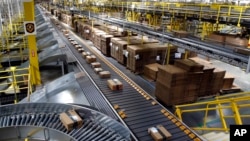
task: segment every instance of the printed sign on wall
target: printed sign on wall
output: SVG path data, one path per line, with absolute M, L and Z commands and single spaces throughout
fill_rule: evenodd
M 25 35 L 35 35 L 36 33 L 36 26 L 34 21 L 24 21 L 24 23 Z

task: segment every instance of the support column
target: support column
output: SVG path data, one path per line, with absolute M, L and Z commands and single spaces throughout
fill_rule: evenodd
M 34 0 L 23 0 L 24 12 L 24 21 L 25 35 L 26 35 L 28 40 L 29 54 L 30 69 L 31 79 L 31 83 L 35 85 L 40 85 L 41 83 L 41 81 L 39 67 L 38 57 L 36 43 L 35 19 L 34 4 Z M 32 24 L 33 22 L 33 26 Z M 32 29 L 33 27 L 33 31 Z

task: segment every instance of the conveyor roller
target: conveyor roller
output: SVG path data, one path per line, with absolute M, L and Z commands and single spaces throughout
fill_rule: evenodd
M 129 131 L 116 121 L 98 112 L 84 107 L 61 104 L 37 103 L 26 103 L 28 104 L 23 104 L 9 105 L 0 107 L 0 134 L 2 134 L 1 129 L 7 127 L 17 128 L 18 127 L 22 128 L 27 127 L 27 131 L 29 129 L 40 127 L 38 128 L 44 128 L 40 131 L 46 130 L 55 130 L 63 135 L 78 141 L 83 140 L 83 141 L 98 140 L 106 138 L 106 140 L 122 140 L 127 141 L 131 140 Z M 79 115 L 85 115 L 82 117 L 84 121 L 83 126 L 79 129 L 74 129 L 70 132 L 66 130 L 66 129 L 60 121 L 59 117 L 59 113 L 69 111 L 67 110 L 74 109 L 80 113 Z M 0 140 L 5 140 L 18 137 L 14 133 L 12 136 L 10 132 L 6 137 L 0 136 Z M 25 134 L 25 130 L 20 130 L 20 134 L 24 136 L 29 136 Z M 114 126 L 105 126 L 106 122 L 107 123 Z M 40 140 L 43 136 L 41 133 Z M 13 130 L 9 128 L 5 130 Z

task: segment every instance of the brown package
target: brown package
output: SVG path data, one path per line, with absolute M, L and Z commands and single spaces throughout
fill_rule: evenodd
M 98 74 L 100 74 L 98 73 L 104 70 L 101 68 L 94 68 L 94 72 Z
M 109 79 L 111 80 L 107 80 L 108 85 L 111 90 L 122 90 L 123 88 L 123 86 L 122 82 L 121 82 L 117 79 Z
M 152 127 L 148 129 L 148 133 L 151 135 L 154 140 L 155 141 L 163 141 L 163 137 L 159 132 L 157 129 L 158 128 Z
M 156 126 L 159 131 L 168 139 L 170 139 L 172 137 L 171 133 L 168 132 L 164 127 L 165 126 L 159 125 Z
M 59 117 L 64 126 L 67 130 L 67 131 L 71 131 L 74 128 L 80 128 L 82 126 L 83 122 L 82 118 L 74 111 L 76 110 L 70 110 L 66 112 L 60 114 Z
M 86 56 L 86 60 L 88 64 L 89 62 L 89 64 L 95 62 L 96 61 L 96 57 L 93 55 L 89 55 L 91 56 Z
M 111 75 L 109 71 L 101 71 L 100 73 L 99 71 L 99 76 L 102 78 L 110 78 Z
M 101 66 L 102 65 L 98 62 L 93 62 L 92 64 L 91 62 L 91 67 L 94 68 L 100 68 Z

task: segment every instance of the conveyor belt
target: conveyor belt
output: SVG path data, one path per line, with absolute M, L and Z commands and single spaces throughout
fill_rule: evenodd
M 151 101 L 155 101 L 154 99 L 128 77 L 122 73 L 124 70 L 119 70 L 106 59 L 97 53 L 96 53 L 94 49 L 89 47 L 79 38 L 72 37 L 81 45 L 83 46 L 85 50 L 91 52 L 97 56 L 97 61 L 101 63 L 103 69 L 111 72 L 111 78 L 116 78 L 120 80 L 123 84 L 123 90 L 119 91 L 111 91 L 107 86 L 107 79 L 101 79 L 93 70 L 90 65 L 86 63 L 86 62 L 82 57 L 80 53 L 71 45 L 70 45 L 68 40 L 61 34 L 60 34 L 62 38 L 68 45 L 73 53 L 77 58 L 81 64 L 95 83 L 99 88 L 110 103 L 112 105 L 118 104 L 121 109 L 125 110 L 127 117 L 123 120 L 138 140 L 145 141 L 149 141 L 153 139 L 147 132 L 147 128 L 161 124 L 168 129 L 173 136 L 171 140 L 173 141 L 177 140 L 181 141 L 196 140 L 203 140 L 189 129 L 185 124 L 181 122 L 167 110 L 161 105 L 156 101 L 157 105 L 152 105 Z M 165 114 L 160 111 L 164 108 Z
M 0 107 L 0 128 L 9 127 L 27 126 L 28 127 L 37 126 L 57 130 L 63 134 L 67 134 L 72 140 L 83 141 L 99 140 L 112 141 L 126 141 L 130 140 L 129 132 L 117 122 L 106 116 L 100 113 L 84 107 L 75 106 L 63 104 L 41 103 L 28 103 L 24 104 L 21 104 L 4 106 Z M 75 109 L 84 121 L 82 127 L 78 129 L 74 128 L 72 131 L 67 131 L 60 120 L 59 115 L 60 113 L 65 112 L 72 109 Z M 1 140 L 5 137 L 1 135 L 0 140 Z

